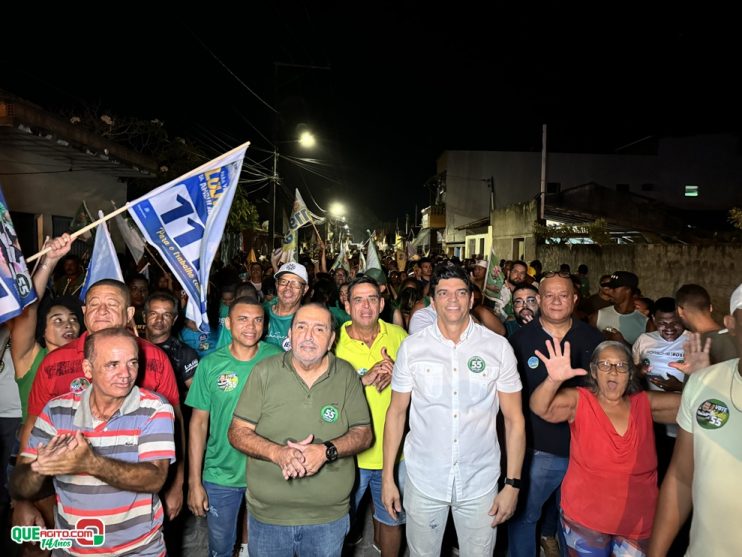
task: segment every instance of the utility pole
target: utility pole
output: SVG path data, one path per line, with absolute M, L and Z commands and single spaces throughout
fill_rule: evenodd
M 539 217 L 542 222 L 545 218 L 545 203 L 546 191 L 547 169 L 547 124 L 542 124 L 542 145 L 541 168 L 540 191 L 540 206 Z
M 275 235 L 276 213 L 276 192 L 278 180 L 277 167 L 278 156 L 277 147 L 274 146 L 273 159 L 272 193 L 272 216 L 270 226 L 270 232 L 271 236 L 270 240 L 271 252 L 275 247 Z

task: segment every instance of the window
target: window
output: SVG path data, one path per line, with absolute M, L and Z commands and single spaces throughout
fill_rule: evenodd
M 699 197 L 699 186 L 697 185 L 685 185 L 684 196 L 687 197 Z

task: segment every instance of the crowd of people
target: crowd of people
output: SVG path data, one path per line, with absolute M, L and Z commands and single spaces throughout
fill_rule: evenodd
M 209 303 L 211 331 L 205 334 L 184 313 L 187 297 L 168 272 L 152 280 L 133 272 L 124 283 L 111 279 L 96 282 L 78 302 L 84 271 L 70 254 L 71 239 L 66 234 L 52 241 L 32 280 L 41 300 L 6 324 L 1 378 L 2 470 L 12 469 L 2 503 L 12 500 L 12 524 L 71 530 L 99 525 L 105 538 L 55 546 L 55 553 L 78 555 L 180 555 L 187 521 L 206 520 L 208 535 L 204 556 L 351 555 L 363 529 L 359 519 L 367 506 L 373 517 L 373 545 L 383 557 L 437 555 L 448 542 L 464 556 L 490 556 L 503 545 L 511 556 L 588 556 L 737 555 L 742 538 L 734 523 L 742 494 L 735 477 L 742 469 L 742 284 L 734 291 L 723 326 L 713 318 L 711 299 L 702 285 L 687 284 L 655 301 L 642 296 L 637 275 L 624 269 L 601 277 L 593 294 L 587 267 L 544 272 L 539 262 L 501 261 L 504 283 L 497 301 L 485 298 L 488 264 L 480 259 L 418 258 L 402 265 L 391 256 L 383 259 L 384 269 L 328 268 L 325 260 L 234 262 L 213 269 Z M 449 513 L 453 517 L 454 541 L 444 540 Z M 43 554 L 47 548 L 24 543 L 26 554 Z

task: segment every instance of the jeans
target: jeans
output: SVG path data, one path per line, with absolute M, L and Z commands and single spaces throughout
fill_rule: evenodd
M 344 539 L 348 532 L 350 523 L 348 514 L 334 521 L 322 524 L 289 526 L 269 524 L 261 522 L 248 513 L 248 550 L 250 555 L 262 557 L 292 557 L 296 555 L 302 557 L 341 557 Z
M 381 495 L 381 483 L 382 470 L 378 470 L 358 468 L 356 485 L 351 495 L 351 509 L 354 521 L 366 490 L 370 490 L 374 508 L 374 519 L 385 525 L 392 526 L 399 526 L 405 523 L 405 516 L 404 511 L 400 512 L 397 519 L 392 518 L 387 511 L 382 502 Z M 404 498 L 404 485 L 406 477 L 406 470 L 404 460 L 399 462 L 395 473 L 395 477 L 401 497 Z
M 509 551 L 510 557 L 532 557 L 537 554 L 536 532 L 538 522 L 541 517 L 544 504 L 552 494 L 556 492 L 556 501 L 559 506 L 559 489 L 567 468 L 569 459 L 541 451 L 535 450 L 529 450 L 524 461 L 524 485 L 519 498 L 519 507 L 514 516 L 508 521 Z M 564 537 L 561 527 L 557 529 L 562 555 L 566 555 Z
M 204 481 L 203 485 L 208 497 L 209 509 L 207 515 L 209 557 L 231 557 L 236 540 L 236 534 L 238 530 L 237 520 L 239 512 L 245 496 L 245 488 L 227 487 Z
M 451 502 L 432 499 L 417 490 L 408 476 L 405 486 L 405 497 L 403 502 L 406 513 L 406 533 L 410 557 L 437 556 L 441 554 L 441 545 L 450 509 L 452 513 L 459 543 L 459 556 L 464 557 L 492 556 L 494 550 L 497 530 L 491 526 L 493 517 L 488 515 L 497 494 L 496 487 L 486 495 L 470 500 L 458 502 L 455 498 Z

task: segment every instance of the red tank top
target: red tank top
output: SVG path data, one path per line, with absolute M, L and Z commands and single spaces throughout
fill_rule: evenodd
M 650 537 L 658 494 L 657 481 L 657 462 L 651 410 L 648 396 L 643 391 L 630 396 L 630 412 L 628 428 L 623 436 L 619 435 L 593 393 L 584 388 L 578 388 L 579 398 L 574 421 L 570 425 L 571 437 L 569 466 L 562 485 L 562 509 L 567 518 L 595 531 L 637 539 Z

